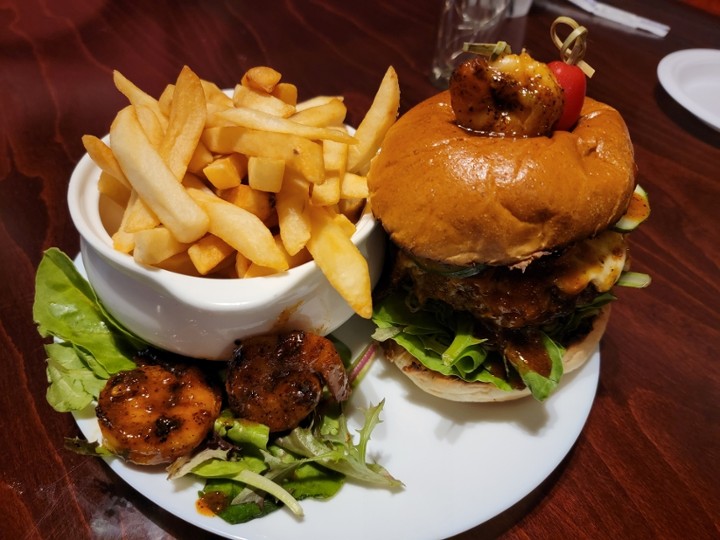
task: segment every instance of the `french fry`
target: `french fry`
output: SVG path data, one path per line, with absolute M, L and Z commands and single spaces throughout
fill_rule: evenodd
M 309 204 L 309 185 L 307 181 L 301 178 L 293 177 L 286 177 L 283 182 L 283 188 L 276 196 L 276 207 L 281 238 L 286 251 L 293 256 L 304 248 L 311 235 L 311 225 L 310 218 L 307 208 Z
M 223 190 L 239 186 L 248 173 L 248 158 L 244 155 L 235 153 L 215 160 L 202 169 L 205 176 L 216 189 Z
M 327 140 L 323 142 L 323 158 L 326 172 L 337 173 L 341 177 L 344 175 L 347 167 L 348 153 L 348 145 L 341 141 Z
M 240 252 L 236 252 L 234 267 L 235 272 L 238 278 L 244 278 L 252 262 Z
M 248 184 L 252 189 L 266 192 L 277 193 L 281 190 L 285 167 L 285 161 L 281 159 L 258 156 L 251 156 L 248 160 Z
M 323 184 L 317 184 L 312 186 L 311 199 L 311 203 L 316 206 L 328 206 L 337 204 L 340 199 L 340 180 L 336 172 L 333 176 L 328 176 Z
M 241 85 L 257 90 L 260 90 L 265 92 L 271 94 L 281 79 L 281 74 L 272 68 L 265 66 L 259 66 L 248 69 L 241 79 Z
M 280 117 L 286 118 L 292 115 L 295 111 L 295 107 L 269 94 L 252 89 L 242 85 L 236 85 L 233 97 L 233 101 L 236 107 L 247 107 Z
M 128 100 L 134 107 L 143 106 L 152 110 L 160 123 L 164 131 L 166 127 L 167 120 L 161 109 L 157 100 L 142 90 L 133 83 L 117 70 L 113 71 L 113 80 L 116 87 Z
M 173 95 L 175 88 L 175 84 L 168 84 L 166 86 L 158 99 L 158 106 L 165 117 L 169 117 L 170 113 Z
M 371 286 L 367 261 L 347 235 L 343 227 L 335 221 L 333 215 L 326 208 L 310 206 L 310 214 L 312 231 L 311 236 L 307 243 L 308 250 L 319 267 L 332 285 L 357 314 L 365 318 L 370 318 L 372 310 Z
M 188 250 L 189 245 L 178 241 L 167 228 L 161 226 L 156 228 L 139 231 L 134 234 L 135 244 L 133 252 L 133 256 L 138 263 L 149 265 L 155 265 L 172 256 Z
M 119 230 L 132 234 L 139 231 L 154 228 L 160 224 L 160 221 L 156 214 L 151 210 L 139 196 L 137 192 L 133 190 L 129 195 L 129 199 L 124 211 Z
M 222 262 L 235 252 L 234 248 L 216 236 L 208 234 L 187 248 L 187 254 L 200 275 L 206 275 L 216 268 Z
M 207 103 L 212 104 L 224 108 L 229 108 L 234 106 L 232 98 L 223 92 L 216 84 L 206 80 L 201 80 L 201 82 L 205 95 Z
M 235 266 L 235 258 L 231 253 L 231 256 L 227 258 L 222 261 L 213 269 L 211 273 L 207 274 L 208 277 L 212 277 L 218 279 L 234 279 L 238 278 Z M 236 253 L 234 249 L 232 253 Z
M 338 202 L 337 211 L 347 217 L 350 221 L 354 223 L 358 221 L 364 211 L 369 211 L 369 204 L 365 198 L 355 198 L 351 199 L 342 199 Z
M 340 189 L 340 197 L 343 199 L 366 199 L 369 193 L 368 192 L 367 177 L 359 175 L 353 173 L 345 172 L 342 178 Z
M 270 114 L 244 107 L 238 107 L 218 112 L 215 116 L 227 123 L 253 129 L 295 135 L 313 140 L 328 140 L 348 144 L 352 144 L 356 142 L 355 138 L 343 130 L 304 124 L 296 122 L 290 119 L 280 118 Z
M 376 93 L 373 103 L 358 127 L 355 134 L 358 144 L 354 145 L 349 149 L 348 170 L 355 173 L 366 174 L 371 160 L 377 152 L 385 135 L 397 117 L 399 107 L 400 93 L 398 78 L 394 69 L 391 65 L 386 72 Z
M 290 105 L 295 106 L 297 103 L 298 96 L 298 92 L 297 88 L 294 84 L 283 82 L 279 82 L 275 87 L 272 92 L 273 96 Z
M 296 104 L 296 111 L 299 112 L 311 108 L 323 105 L 335 100 L 342 102 L 344 101 L 344 96 L 319 95 L 302 101 Z
M 272 233 L 257 216 L 225 201 L 218 203 L 205 204 L 205 208 L 210 220 L 210 232 L 221 238 L 253 262 L 262 266 L 270 267 L 282 272 L 288 268 L 287 261 L 274 242 Z
M 131 190 L 114 176 L 102 171 L 98 180 L 98 191 L 112 200 L 121 207 L 126 207 L 130 198 Z
M 135 242 L 134 233 L 129 233 L 121 229 L 112 234 L 113 248 L 122 253 L 131 254 L 135 246 Z
M 325 180 L 324 173 L 323 151 L 321 145 L 315 142 L 299 136 L 261 131 L 234 126 L 208 128 L 203 133 L 202 140 L 210 151 L 219 154 L 241 153 L 250 156 L 259 156 L 284 160 L 287 168 L 300 174 L 313 183 L 321 183 Z
M 118 113 L 110 129 L 111 147 L 125 175 L 138 194 L 170 231 L 177 240 L 186 243 L 194 242 L 208 232 L 209 220 L 206 214 L 188 194 L 157 152 L 150 144 L 138 122 L 132 107 L 126 107 Z
M 159 153 L 161 157 L 178 180 L 183 178 L 203 132 L 207 115 L 205 96 L 201 81 L 194 72 L 185 66 L 181 71 L 176 81 L 167 128 L 162 142 L 159 147 Z
M 165 136 L 165 129 L 167 126 L 167 122 L 162 122 L 158 116 L 151 107 L 143 104 L 134 105 L 136 115 L 141 126 L 151 145 L 155 148 L 159 148 Z
M 188 194 L 202 206 L 209 218 L 209 232 L 223 240 L 254 263 L 283 271 L 287 269 L 287 264 L 285 258 L 276 245 L 271 232 L 257 216 L 214 195 L 193 187 L 187 187 Z
M 327 180 L 322 184 L 313 186 L 312 191 L 311 202 L 316 205 L 327 206 L 334 205 L 340 200 L 341 184 L 341 180 L 345 173 L 347 164 L 348 149 L 348 145 L 335 141 L 327 140 L 323 142 L 323 157 L 326 171 L 325 175 Z
M 214 201 L 217 195 L 201 178 L 196 175 L 191 173 L 187 173 L 182 181 L 182 186 L 188 190 L 193 189 L 197 191 L 201 192 L 201 194 L 210 197 Z M 193 195 L 193 198 L 197 199 L 197 197 Z
M 347 109 L 343 101 L 336 98 L 332 98 L 327 102 L 310 107 L 301 109 L 289 118 L 293 122 L 309 126 L 342 126 L 347 113 Z
M 173 272 L 190 276 L 200 277 L 201 275 L 196 269 L 189 256 L 187 251 L 184 251 L 170 257 L 154 265 L 159 268 Z
M 208 103 L 207 108 L 207 117 L 205 125 L 205 129 L 216 127 L 220 127 L 225 126 L 230 124 L 226 119 L 221 116 L 221 113 L 234 109 L 234 106 L 230 108 L 222 107 L 212 103 Z
M 276 235 L 275 239 L 278 249 L 282 252 L 286 259 L 289 268 L 293 268 L 311 260 L 311 256 L 305 248 L 294 256 L 288 254 L 285 249 L 281 239 Z M 246 270 L 244 276 L 246 278 L 268 276 L 278 272 L 272 268 L 264 267 L 252 262 Z
M 334 221 L 344 232 L 348 238 L 351 238 L 354 233 L 355 233 L 356 229 L 354 222 L 350 220 L 347 216 L 341 213 L 335 213 L 332 217 Z
M 194 173 L 198 173 L 202 171 L 203 168 L 211 163 L 214 159 L 213 155 L 201 141 L 198 141 L 198 144 L 187 166 L 187 171 Z
M 273 212 L 273 207 L 269 193 L 265 191 L 258 191 L 245 184 L 240 185 L 220 192 L 220 197 L 231 203 L 252 213 L 262 220 L 267 226 Z
M 83 144 L 90 157 L 97 166 L 104 172 L 112 176 L 129 188 L 130 184 L 126 178 L 117 160 L 110 147 L 105 144 L 102 140 L 92 135 L 83 135 L 82 140 Z

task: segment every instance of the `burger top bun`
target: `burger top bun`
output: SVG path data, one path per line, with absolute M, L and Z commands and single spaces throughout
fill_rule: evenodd
M 530 395 L 530 390 L 526 388 L 508 391 L 504 391 L 489 383 L 469 383 L 455 377 L 448 377 L 425 368 L 406 350 L 389 339 L 383 343 L 383 348 L 386 358 L 396 365 L 417 386 L 422 390 L 432 395 L 448 400 L 462 402 L 490 402 L 514 400 Z M 565 374 L 577 369 L 585 363 L 592 355 L 596 349 L 605 331 L 608 321 L 611 307 L 607 304 L 594 319 L 592 330 L 580 340 L 575 342 L 568 347 L 563 358 L 563 369 Z
M 555 131 L 549 136 L 518 138 L 486 136 L 469 132 L 456 125 L 448 91 L 428 99 L 405 113 L 388 131 L 381 151 L 374 159 L 368 176 L 369 194 L 372 209 L 395 244 L 417 257 L 455 265 L 479 263 L 502 265 L 517 263 L 534 255 L 593 235 L 617 222 L 626 209 L 634 189 L 635 169 L 633 148 L 623 119 L 616 110 L 605 104 L 586 98 L 578 123 L 572 131 Z

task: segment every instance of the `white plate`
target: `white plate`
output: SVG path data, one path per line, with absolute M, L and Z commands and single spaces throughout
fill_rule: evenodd
M 658 66 L 657 70 L 659 81 L 665 89 L 675 100 L 705 123 L 716 130 L 720 130 L 720 50 L 710 49 L 688 49 L 674 52 L 662 59 Z
M 133 466 L 118 459 L 108 459 L 109 466 L 134 489 L 167 511 L 196 526 L 227 538 L 257 540 L 298 537 L 318 540 L 342 538 L 346 540 L 391 540 L 406 538 L 434 540 L 451 536 L 477 526 L 509 508 L 533 490 L 555 469 L 571 448 L 582 430 L 592 406 L 599 377 L 600 356 L 597 350 L 586 365 L 564 377 L 558 390 L 544 404 L 529 398 L 497 404 L 464 404 L 448 402 L 423 393 L 394 367 L 378 357 L 351 398 L 350 420 L 352 432 L 362 424 L 362 409 L 386 399 L 380 422 L 374 430 L 368 449 L 369 456 L 406 485 L 403 490 L 391 491 L 346 483 L 334 498 L 327 501 L 303 500 L 304 518 L 296 518 L 286 508 L 245 524 L 231 525 L 218 518 L 201 515 L 196 510 L 197 493 L 203 483 L 185 477 L 171 483 L 162 468 Z M 357 354 L 367 345 L 373 324 L 357 316 L 333 333 Z M 91 408 L 74 417 L 87 440 L 99 440 L 101 431 Z M 76 266 L 84 273 L 79 257 Z

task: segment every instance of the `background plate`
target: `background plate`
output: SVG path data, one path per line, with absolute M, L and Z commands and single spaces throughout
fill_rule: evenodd
M 720 131 L 720 50 L 710 49 L 687 49 L 672 53 L 662 59 L 658 66 L 657 70 L 659 81 L 665 89 L 676 101 L 706 124 L 715 129 Z

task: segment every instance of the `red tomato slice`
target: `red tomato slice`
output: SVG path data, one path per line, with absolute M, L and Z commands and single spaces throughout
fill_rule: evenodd
M 586 92 L 586 78 L 579 66 L 567 64 L 561 61 L 554 61 L 547 64 L 555 76 L 557 81 L 564 91 L 564 107 L 562 115 L 553 128 L 557 130 L 568 130 L 574 126 L 580 115 Z

